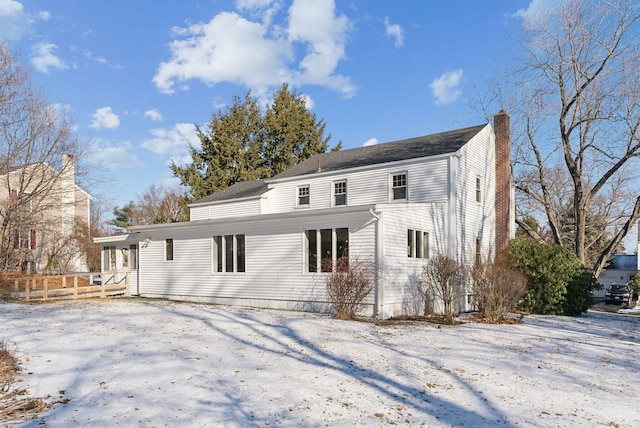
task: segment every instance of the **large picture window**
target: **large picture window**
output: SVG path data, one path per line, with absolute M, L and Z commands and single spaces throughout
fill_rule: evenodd
M 226 272 L 245 272 L 245 235 L 225 235 L 223 236 L 213 236 L 213 243 L 212 254 L 213 272 L 221 273 Z
M 349 233 L 348 228 L 337 228 L 333 229 L 311 229 L 305 231 L 305 255 L 306 267 L 305 271 L 310 273 L 319 272 L 332 272 L 336 267 L 336 261 L 344 256 L 348 256 L 348 249 Z M 347 267 L 348 263 L 340 265 Z

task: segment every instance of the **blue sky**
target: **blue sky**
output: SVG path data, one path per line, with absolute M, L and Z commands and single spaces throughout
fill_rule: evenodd
M 469 105 L 475 86 L 483 87 L 498 64 L 505 65 L 517 49 L 510 35 L 520 27 L 523 19 L 541 0 L 444 1 L 284 0 L 183 0 L 90 1 L 0 0 L 0 39 L 9 40 L 12 47 L 33 69 L 33 80 L 43 88 L 48 102 L 65 106 L 73 118 L 79 139 L 90 148 L 92 160 L 100 160 L 112 180 L 93 184 L 87 190 L 112 206 L 121 206 L 153 184 L 176 183 L 168 164 L 189 162 L 188 144 L 198 145 L 193 124 L 205 125 L 216 111 L 229 105 L 234 95 L 243 96 L 249 88 L 266 103 L 275 89 L 285 82 L 307 97 L 311 110 L 326 123 L 332 146 L 341 140 L 345 149 L 413 137 L 485 122 Z

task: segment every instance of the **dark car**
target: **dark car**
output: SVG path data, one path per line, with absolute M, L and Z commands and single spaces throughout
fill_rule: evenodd
M 606 290 L 605 297 L 605 304 L 613 303 L 631 305 L 632 300 L 633 296 L 633 290 L 629 285 L 625 284 L 613 284 Z

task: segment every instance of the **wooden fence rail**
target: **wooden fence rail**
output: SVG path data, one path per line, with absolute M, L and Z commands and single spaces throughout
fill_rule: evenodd
M 10 294 L 10 298 L 27 301 L 38 300 L 42 301 L 68 299 L 80 299 L 96 297 L 130 296 L 129 281 L 129 273 L 119 273 L 95 273 L 17 278 L 14 282 L 14 291 Z

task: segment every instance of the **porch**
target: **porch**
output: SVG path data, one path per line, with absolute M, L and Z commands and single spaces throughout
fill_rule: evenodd
M 19 278 L 14 279 L 14 289 L 9 295 L 9 299 L 27 301 L 71 300 L 72 299 L 101 298 L 121 296 L 130 296 L 130 277 L 129 272 L 113 272 L 111 273 L 87 273 L 50 276 L 38 276 Z

